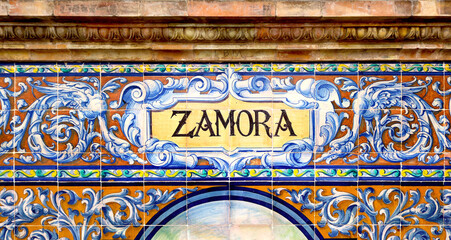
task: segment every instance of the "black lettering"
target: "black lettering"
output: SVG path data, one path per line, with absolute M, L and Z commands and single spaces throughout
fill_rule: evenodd
M 239 132 L 242 136 L 246 136 L 246 137 L 252 134 L 253 130 L 253 120 L 252 116 L 250 112 L 246 110 L 242 110 L 244 111 L 240 111 L 239 115 L 238 113 L 236 124 Z M 247 134 L 243 134 L 242 130 L 241 132 L 240 121 L 240 117 L 242 113 L 246 113 L 247 117 L 248 115 L 249 125 L 249 130 Z
M 283 131 L 289 130 L 290 132 L 290 136 L 297 136 L 294 132 L 293 127 L 292 129 L 292 124 L 288 117 L 288 116 L 285 110 L 281 110 L 282 113 L 276 128 L 275 135 L 273 136 L 278 136 L 279 129 L 281 129 Z M 284 122 L 286 123 L 282 125 L 282 120 L 286 121 Z
M 206 110 L 202 110 L 203 113 L 201 118 L 200 122 L 196 123 L 198 124 L 197 130 L 194 136 L 199 136 L 199 132 L 201 128 L 204 132 L 205 131 L 209 130 L 210 134 L 210 138 L 212 136 L 216 136 L 212 127 L 211 121 L 209 119 Z M 205 124 L 202 123 L 205 121 Z
M 225 120 L 220 111 L 221 110 L 214 110 L 216 114 L 216 127 L 217 131 L 215 135 L 220 136 L 219 125 L 219 123 L 222 123 L 222 126 L 226 129 L 229 123 L 230 123 L 230 136 L 235 136 L 235 131 L 234 124 L 235 126 L 234 118 L 234 114 L 235 110 L 231 110 L 229 113 L 229 115 L 227 118 L 227 120 Z
M 267 111 L 263 110 L 254 110 L 255 114 L 255 136 L 260 136 L 259 133 L 259 126 L 260 124 L 263 125 L 266 131 L 268 137 L 271 138 L 272 138 L 272 136 L 270 132 L 270 127 L 265 124 L 270 120 L 271 116 Z M 264 113 L 265 115 L 265 120 L 262 122 L 259 121 L 259 113 Z
M 180 131 L 185 124 L 187 119 L 191 113 L 191 111 L 181 111 L 173 110 L 173 112 L 171 116 L 171 118 L 179 114 L 185 114 L 179 122 L 179 124 L 173 134 L 172 137 L 188 137 L 192 138 L 193 136 L 194 129 L 189 132 L 186 134 L 181 134 Z

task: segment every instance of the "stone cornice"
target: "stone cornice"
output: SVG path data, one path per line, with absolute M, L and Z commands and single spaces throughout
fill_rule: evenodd
M 336 24 L 240 24 L 229 25 L 207 24 L 137 24 L 133 25 L 111 24 L 38 24 L 16 23 L 0 23 L 0 40 L 7 41 L 48 41 L 95 42 L 187 42 L 264 42 L 334 42 L 338 41 L 353 42 L 365 42 L 370 41 L 383 42 L 390 41 L 403 42 L 428 41 L 451 42 L 451 23 L 417 24 Z
M 45 22 L 0 22 L 0 61 L 177 61 L 326 61 L 336 61 L 371 60 L 386 61 L 451 60 L 451 22 L 411 22 L 389 23 L 347 22 L 262 23 L 236 23 L 232 24 L 194 23 L 108 23 L 104 21 L 79 23 L 69 22 L 65 23 L 49 21 Z

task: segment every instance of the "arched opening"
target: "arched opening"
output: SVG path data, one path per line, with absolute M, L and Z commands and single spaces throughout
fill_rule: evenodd
M 248 218 L 255 217 L 264 222 L 266 220 L 273 220 L 279 224 L 284 226 L 284 236 L 292 236 L 296 239 L 323 239 L 320 233 L 313 228 L 311 222 L 298 210 L 284 201 L 265 192 L 259 190 L 242 187 L 236 187 L 232 186 L 231 188 L 225 187 L 217 187 L 201 190 L 176 200 L 161 210 L 151 219 L 146 223 L 147 227 L 140 232 L 136 238 L 141 240 L 158 239 L 173 239 L 184 238 L 184 228 L 169 228 L 165 226 L 183 225 L 187 215 L 187 211 L 189 208 L 190 220 L 190 225 L 205 226 L 212 223 L 235 225 L 241 222 L 240 213 L 246 213 Z M 211 234 L 208 236 L 223 235 L 227 236 L 229 228 L 211 228 L 205 227 L 198 231 L 190 231 L 190 236 L 194 239 L 201 239 L 204 234 Z M 223 216 L 226 211 L 235 211 L 237 214 L 231 214 L 229 222 L 224 222 Z M 241 236 L 248 234 L 256 234 L 250 229 L 243 228 L 239 230 Z M 259 229 L 261 231 L 272 231 L 264 226 Z M 215 209 L 215 211 L 210 211 L 210 209 Z

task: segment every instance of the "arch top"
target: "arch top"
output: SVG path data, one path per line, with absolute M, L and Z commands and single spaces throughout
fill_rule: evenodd
M 244 187 L 214 187 L 197 191 L 176 200 L 162 209 L 151 219 L 146 224 L 147 227 L 141 230 L 135 239 L 138 240 L 153 239 L 166 224 L 170 224 L 177 221 L 177 217 L 186 217 L 186 212 L 191 210 L 196 216 L 196 221 L 208 221 L 209 218 L 216 219 L 210 211 L 209 216 L 205 215 L 199 218 L 206 206 L 213 204 L 217 204 L 219 210 L 229 210 L 230 205 L 235 202 L 234 207 L 243 209 L 250 208 L 252 214 L 263 214 L 274 210 L 275 219 L 298 229 L 293 233 L 302 236 L 306 239 L 323 239 L 322 235 L 314 228 L 311 221 L 295 208 L 286 202 L 265 192 L 255 189 Z M 265 218 L 262 216 L 258 216 L 260 221 Z M 230 221 L 241 221 L 233 218 Z M 225 202 L 225 206 L 220 204 Z

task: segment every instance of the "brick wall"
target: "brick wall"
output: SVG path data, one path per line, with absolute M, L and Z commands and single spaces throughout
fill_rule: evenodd
M 92 0 L 88 1 L 76 0 L 3 0 L 0 4 L 0 12 L 1 16 L 80 17 L 107 17 L 111 16 L 126 17 L 238 17 L 266 17 L 270 18 L 301 17 L 330 18 L 343 17 L 451 17 L 451 5 L 450 1 L 430 0 L 387 0 L 349 1 L 339 0 L 331 1 L 327 0 L 315 1 L 294 0 L 288 1 L 264 1 L 244 0 L 240 1 L 234 0 L 210 1 L 188 0 L 171 0 L 167 1 L 149 0 Z

